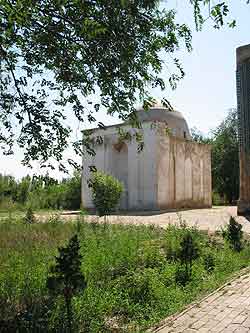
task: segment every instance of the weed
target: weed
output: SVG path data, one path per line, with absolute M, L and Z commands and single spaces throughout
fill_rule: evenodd
M 211 273 L 214 271 L 215 266 L 215 262 L 214 255 L 211 253 L 206 253 L 203 258 L 203 264 L 206 271 L 206 272 Z
M 36 221 L 36 219 L 33 211 L 31 207 L 28 207 L 28 208 L 25 215 L 23 219 L 24 223 L 29 224 L 35 223 Z
M 182 265 L 178 264 L 176 268 L 175 275 L 175 281 L 176 283 L 181 285 L 184 286 L 190 281 L 190 275 L 186 268 Z

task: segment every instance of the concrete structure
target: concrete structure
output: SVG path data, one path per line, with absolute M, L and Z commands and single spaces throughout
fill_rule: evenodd
M 237 66 L 236 74 L 237 86 L 237 94 L 238 114 L 239 136 L 239 143 L 240 165 L 240 197 L 238 203 L 238 214 L 241 215 L 250 214 L 250 45 L 246 45 L 241 47 L 237 48 L 236 52 Z
M 125 190 L 121 202 L 120 208 L 127 210 L 151 210 L 175 208 L 194 208 L 211 206 L 211 169 L 210 146 L 196 143 L 192 141 L 187 124 L 181 113 L 176 111 L 171 111 L 161 105 L 155 105 L 148 112 L 138 109 L 138 116 L 142 124 L 142 130 L 133 129 L 123 122 L 120 126 L 124 132 L 129 132 L 131 139 L 121 141 L 117 132 L 117 126 L 109 126 L 106 130 L 98 129 L 93 130 L 93 143 L 96 154 L 94 157 L 84 155 L 83 162 L 82 201 L 85 208 L 93 208 L 90 191 L 87 182 L 91 175 L 89 165 L 95 165 L 97 169 L 113 175 L 124 183 Z M 144 149 L 138 154 L 138 144 L 134 136 L 139 130 L 143 133 Z

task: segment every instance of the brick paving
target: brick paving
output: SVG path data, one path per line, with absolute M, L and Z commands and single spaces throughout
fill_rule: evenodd
M 222 332 L 229 333 L 233 332 L 240 333 L 250 332 L 250 273 L 245 272 L 242 276 L 232 281 L 198 303 L 192 306 L 181 313 L 166 320 L 163 326 L 152 331 L 154 332 L 161 333 L 195 333 L 199 332 L 202 333 L 213 332 L 218 333 Z

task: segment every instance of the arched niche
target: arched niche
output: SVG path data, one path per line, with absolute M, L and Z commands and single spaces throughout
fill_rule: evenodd
M 120 208 L 123 209 L 128 209 L 128 147 L 126 143 L 125 142 L 117 143 L 113 144 L 112 159 L 112 168 L 113 174 L 117 179 L 123 183 L 124 187 L 124 191 L 121 200 Z

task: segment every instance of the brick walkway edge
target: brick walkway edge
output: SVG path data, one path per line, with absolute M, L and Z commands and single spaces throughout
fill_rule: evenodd
M 159 333 L 189 333 L 222 332 L 229 333 L 233 332 L 240 333 L 250 332 L 250 273 L 249 268 L 242 271 L 240 277 L 235 278 L 221 287 L 198 303 L 194 303 L 181 313 L 167 318 L 162 326 L 157 328 L 151 329 L 150 332 Z

